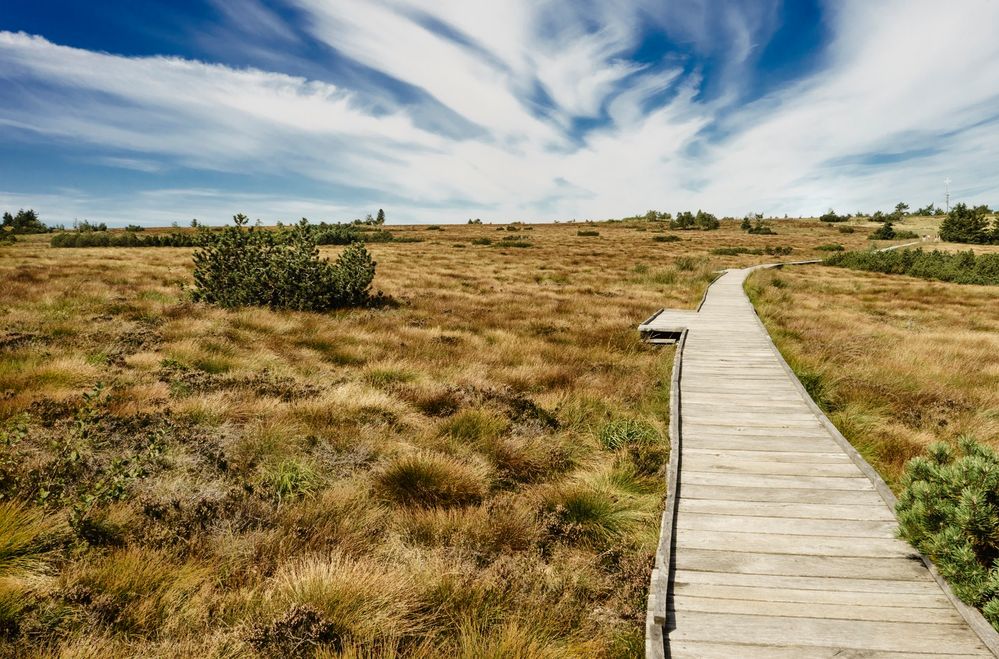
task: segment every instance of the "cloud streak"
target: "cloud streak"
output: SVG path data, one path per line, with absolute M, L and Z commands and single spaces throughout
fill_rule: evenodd
M 195 216 L 218 222 L 242 208 L 267 219 L 350 217 L 381 205 L 398 210 L 390 215 L 400 221 L 461 221 L 471 215 L 485 219 L 547 219 L 621 216 L 649 208 L 707 208 L 732 215 L 754 209 L 776 214 L 817 213 L 832 205 L 845 210 L 939 200 L 943 177 L 954 178 L 956 195 L 980 202 L 999 201 L 996 165 L 999 160 L 999 43 L 989 31 L 999 22 L 999 2 L 968 0 L 959 13 L 930 1 L 839 2 L 826 13 L 832 39 L 823 48 L 822 66 L 751 101 L 755 58 L 781 25 L 777 4 L 731 2 L 716 12 L 717 3 L 635 4 L 623 10 L 615 3 L 512 0 L 504 3 L 398 0 L 294 0 L 296 26 L 254 1 L 250 13 L 228 12 L 234 31 L 258 30 L 282 44 L 305 34 L 333 55 L 373 73 L 386 93 L 276 71 L 165 57 L 131 57 L 71 48 L 34 36 L 0 31 L 0 89 L 10 101 L 0 108 L 0 142 L 15 140 L 94 151 L 91 163 L 145 175 L 125 194 L 83 189 L 66 195 L 11 189 L 0 181 L 0 200 L 39 206 L 60 221 L 104 215 L 159 222 Z M 199 195 L 170 178 L 177 172 L 224 172 L 228 184 Z M 386 98 L 400 99 L 399 88 L 419 91 L 386 106 Z M 290 191 L 288 177 L 302 182 Z

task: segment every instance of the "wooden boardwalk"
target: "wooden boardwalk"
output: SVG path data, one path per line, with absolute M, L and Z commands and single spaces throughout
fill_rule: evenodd
M 956 601 L 931 568 L 911 546 L 897 538 L 893 494 L 814 405 L 775 348 L 742 288 L 751 269 L 728 271 L 712 285 L 699 311 L 664 311 L 641 326 L 640 331 L 683 332 L 674 372 L 671 479 L 660 548 L 650 590 L 647 654 L 652 657 L 944 657 L 993 656 L 998 637 L 979 614 Z

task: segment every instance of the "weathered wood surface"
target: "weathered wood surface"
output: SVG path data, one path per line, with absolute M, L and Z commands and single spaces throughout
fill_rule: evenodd
M 750 269 L 728 271 L 712 285 L 698 312 L 664 310 L 639 328 L 644 331 L 686 331 L 674 368 L 671 432 L 675 456 L 671 463 L 670 500 L 650 595 L 646 654 L 657 657 L 813 657 L 992 656 L 995 641 L 939 583 L 915 550 L 896 537 L 897 524 L 883 484 L 831 427 L 786 368 L 742 289 Z

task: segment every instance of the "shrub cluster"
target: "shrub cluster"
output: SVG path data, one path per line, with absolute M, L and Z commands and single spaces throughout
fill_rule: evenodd
M 970 605 L 978 607 L 993 626 L 999 628 L 999 492 L 999 456 L 992 450 L 968 438 L 961 438 L 957 451 L 947 444 L 939 443 L 930 447 L 928 457 L 916 457 L 907 463 L 901 483 L 903 489 L 896 507 L 900 525 L 900 533 L 917 548 L 932 559 L 957 596 Z
M 720 222 L 715 215 L 699 210 L 695 215 L 689 211 L 685 211 L 678 213 L 675 219 L 670 221 L 669 225 L 671 229 L 689 230 L 693 229 L 708 230 L 714 230 L 720 228 Z
M 854 251 L 832 254 L 824 260 L 824 264 L 852 269 L 893 274 L 901 274 L 923 278 L 965 284 L 999 285 L 999 254 L 981 254 L 976 256 L 972 251 L 952 253 L 935 250 L 927 253 L 921 249 L 906 249 L 886 251 Z
M 978 244 L 999 244 L 999 217 L 995 218 L 990 226 L 988 218 L 990 211 L 988 207 L 983 205 L 969 209 L 966 204 L 960 203 L 953 208 L 941 224 L 939 232 L 941 239 L 950 242 Z
M 781 256 L 790 254 L 794 249 L 790 246 L 767 246 L 764 248 L 750 248 L 741 246 L 735 247 L 722 247 L 711 249 L 711 255 L 731 256 L 747 254 L 754 255 L 765 255 Z
M 369 293 L 376 265 L 363 245 L 355 242 L 341 254 L 335 263 L 319 258 L 315 233 L 304 219 L 285 235 L 248 225 L 248 220 L 244 214 L 234 216 L 235 225 L 218 232 L 203 231 L 199 234 L 200 248 L 194 255 L 194 299 L 226 307 L 261 306 L 299 310 L 323 311 L 341 307 L 360 305 L 369 301 Z
M 50 229 L 40 221 L 36 212 L 32 209 L 25 210 L 21 208 L 15 216 L 8 212 L 4 212 L 2 222 L 2 230 L 14 234 L 28 234 L 47 233 Z
M 850 215 L 838 215 L 833 209 L 829 209 L 827 212 L 819 217 L 820 221 L 830 223 L 837 223 L 844 222 L 850 219 Z
M 600 235 L 598 230 L 577 230 L 577 236 L 594 237 Z
M 914 239 L 918 239 L 919 235 L 915 232 L 908 230 L 899 230 L 894 228 L 893 222 L 889 221 L 885 221 L 882 225 L 872 232 L 868 237 L 871 240 L 891 240 Z
M 52 247 L 62 248 L 85 247 L 190 247 L 198 244 L 198 236 L 193 233 L 177 233 L 139 236 L 133 231 L 127 231 L 123 233 L 112 233 L 104 231 L 72 232 L 59 232 L 51 237 L 50 243 Z

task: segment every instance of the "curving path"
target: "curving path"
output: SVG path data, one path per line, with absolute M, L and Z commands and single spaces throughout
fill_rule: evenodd
M 810 400 L 777 351 L 742 288 L 751 268 L 727 272 L 711 286 L 699 311 L 664 311 L 638 328 L 645 334 L 680 338 L 672 394 L 670 485 L 659 552 L 650 590 L 647 654 L 653 657 L 935 657 L 993 656 L 997 636 L 979 614 L 957 601 L 912 546 L 896 538 L 893 494 Z

